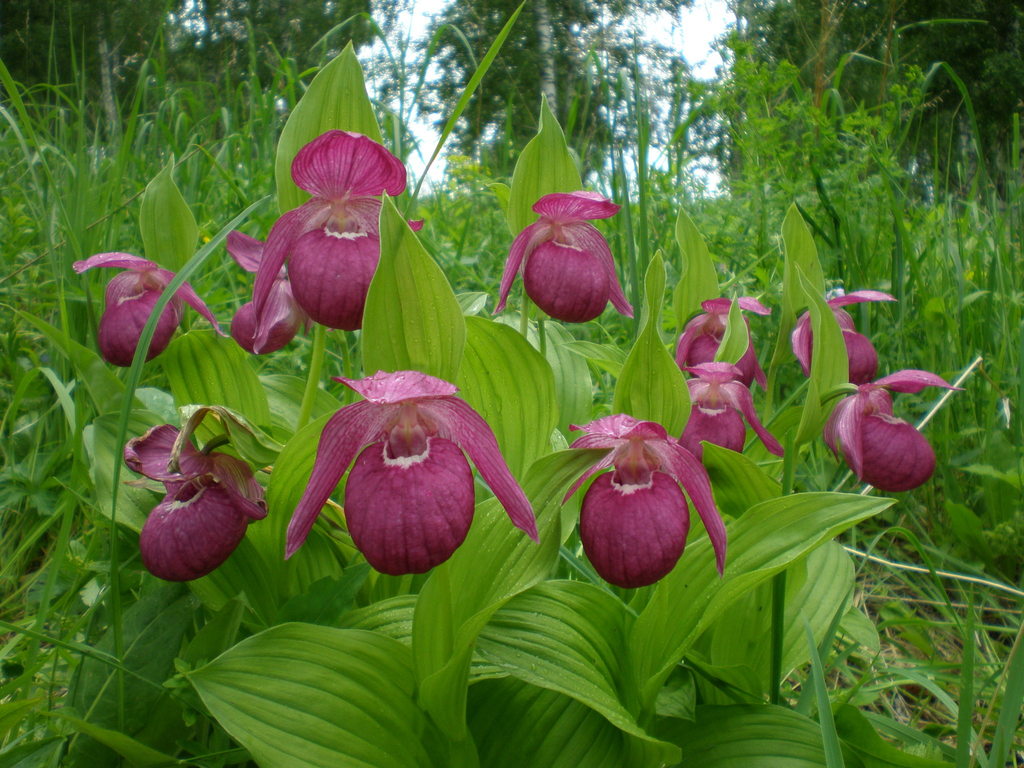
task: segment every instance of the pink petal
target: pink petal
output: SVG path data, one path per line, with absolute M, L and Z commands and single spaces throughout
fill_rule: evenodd
M 719 574 L 724 573 L 727 539 L 725 527 L 714 501 L 709 477 L 702 463 L 682 446 L 669 441 L 662 445 L 652 441 L 648 445 L 664 463 L 663 470 L 669 473 L 680 483 L 692 502 L 707 531 L 716 555 L 716 564 Z
M 550 230 L 545 222 L 539 221 L 529 225 L 520 232 L 512 243 L 500 283 L 499 292 L 499 302 L 493 314 L 497 314 L 504 310 L 510 290 L 516 276 L 520 270 L 524 258 L 539 244 L 548 238 Z
M 750 390 L 738 382 L 723 385 L 731 401 L 737 405 L 739 410 L 766 447 L 770 452 L 781 457 L 784 453 L 782 445 L 776 439 L 761 423 L 754 407 L 753 400 Z
M 746 435 L 746 427 L 739 411 L 729 407 L 723 407 L 716 410 L 706 409 L 695 403 L 683 433 L 678 441 L 681 446 L 692 453 L 696 458 L 701 459 L 703 448 L 700 441 L 712 443 L 736 452 L 742 452 Z
M 615 448 L 624 440 L 635 438 L 658 440 L 668 440 L 668 435 L 664 427 L 656 422 L 639 420 L 627 414 L 613 414 L 590 422 L 584 426 L 571 425 L 569 429 L 587 433 L 575 440 L 570 447 L 575 448 Z
M 553 193 L 545 195 L 533 205 L 532 210 L 541 215 L 559 222 L 602 219 L 610 217 L 617 213 L 622 207 L 598 193 L 589 191 L 577 191 L 569 193 Z
M 391 410 L 366 401 L 361 401 L 341 408 L 329 419 L 321 435 L 312 472 L 304 493 L 294 512 L 287 528 L 285 557 L 290 558 L 304 542 L 321 510 L 356 455 L 368 444 L 380 438 Z
M 318 197 L 333 200 L 351 196 L 378 196 L 385 192 L 390 196 L 398 196 L 406 187 L 406 171 L 401 161 L 380 144 L 361 134 L 331 129 L 300 149 L 292 162 L 292 177 L 296 185 Z
M 374 375 L 361 379 L 349 379 L 342 377 L 334 378 L 362 396 L 368 401 L 377 404 L 395 404 L 406 400 L 450 397 L 458 391 L 456 386 L 439 378 L 416 371 L 404 371 L 390 372 L 378 371 Z
M 856 291 L 828 300 L 827 304 L 833 308 L 841 307 L 852 304 L 868 302 L 891 301 L 896 301 L 896 298 L 885 292 L 870 290 Z
M 580 519 L 580 536 L 585 551 L 596 571 L 607 581 L 623 588 L 633 588 L 652 584 L 670 572 L 683 552 L 689 528 L 689 514 L 686 500 L 676 483 L 665 473 L 655 472 L 648 488 L 631 488 L 626 492 L 614 482 L 612 473 L 602 475 L 589 488 L 583 502 Z
M 883 491 L 896 492 L 909 490 L 922 484 L 929 479 L 935 469 L 935 455 L 928 441 L 909 423 L 888 415 L 877 414 L 864 418 L 862 426 L 863 464 L 857 476 L 863 481 Z
M 394 575 L 424 572 L 448 559 L 465 539 L 474 514 L 474 487 L 473 474 L 462 452 L 453 442 L 437 437 L 429 438 L 426 458 L 406 466 L 386 462 L 384 441 L 373 443 L 359 455 L 349 475 L 345 490 L 345 515 L 353 541 L 372 566 L 380 572 Z
M 733 300 L 728 298 L 717 298 L 704 301 L 701 305 L 705 312 L 719 314 L 728 314 Z M 756 299 L 752 297 L 741 297 L 736 300 L 743 310 L 750 311 L 763 316 L 770 315 L 772 311 Z
M 794 353 L 801 366 L 804 376 L 810 376 L 810 364 L 812 352 L 812 334 L 809 313 L 804 312 L 799 318 L 791 335 L 791 346 Z
M 568 235 L 570 244 L 583 249 L 598 258 L 607 275 L 610 301 L 617 311 L 627 317 L 633 317 L 633 308 L 626 298 L 616 273 L 614 260 L 607 242 L 603 235 L 594 226 L 583 222 L 563 225 L 563 234 Z
M 606 455 L 582 474 L 570 487 L 562 499 L 563 504 L 592 476 L 612 466 L 615 460 L 616 454 L 615 450 L 609 450 Z M 574 443 L 573 447 L 581 447 Z
M 944 379 L 930 372 L 914 369 L 906 369 L 874 381 L 876 386 L 903 393 L 917 393 L 927 386 L 935 386 L 953 390 L 962 390 L 947 383 Z
M 263 255 L 264 243 L 237 230 L 233 230 L 227 235 L 226 246 L 229 254 L 241 268 L 251 273 L 257 272 Z
M 438 427 L 438 436 L 452 441 L 466 452 L 484 480 L 506 511 L 513 524 L 525 532 L 535 541 L 539 541 L 534 514 L 530 502 L 513 476 L 500 452 L 495 436 L 487 423 L 474 409 L 461 399 L 452 396 L 422 401 L 418 404 L 420 409 L 435 419 Z
M 138 285 L 137 276 L 151 273 L 124 272 L 114 277 L 108 285 L 106 306 L 97 331 L 97 341 L 102 357 L 112 364 L 124 367 L 131 366 L 143 330 L 152 314 L 161 294 L 161 289 L 147 289 Z M 181 316 L 180 303 L 173 298 L 165 307 L 156 325 L 145 359 L 150 361 L 166 348 L 180 323 Z M 126 290 L 135 291 L 129 294 Z
M 722 384 L 737 380 L 743 375 L 738 367 L 729 363 L 720 361 L 711 361 L 692 366 L 681 368 L 685 372 L 691 373 L 710 383 L 715 383 Z
M 295 302 L 289 282 L 285 279 L 278 279 L 275 284 L 265 305 L 264 322 L 269 328 L 266 341 L 260 352 L 264 354 L 276 351 L 284 347 L 294 338 L 300 326 L 309 321 L 307 315 Z M 242 348 L 255 354 L 254 345 L 258 323 L 253 302 L 246 302 L 236 313 L 231 322 L 231 335 Z
M 227 336 L 221 329 L 216 319 L 210 310 L 196 293 L 190 284 L 185 281 L 178 289 L 174 295 L 176 299 L 182 300 L 209 321 L 213 328 L 220 336 Z
M 81 273 L 93 268 L 106 267 L 129 269 L 138 271 L 154 269 L 159 269 L 159 265 L 144 258 L 127 253 L 117 252 L 95 254 L 84 260 L 80 260 L 73 263 L 73 268 L 76 273 Z
M 551 317 L 565 322 L 582 323 L 596 318 L 603 312 L 609 301 L 609 289 L 608 278 L 604 265 L 589 252 L 553 241 L 548 241 L 537 246 L 526 261 L 523 273 L 524 290 L 543 312 Z
M 878 364 L 878 357 L 875 348 L 867 337 L 855 331 L 843 329 L 842 333 L 846 348 L 849 365 L 849 381 L 857 385 L 869 383 L 873 380 L 877 372 Z
M 171 425 L 167 424 L 150 428 L 143 436 L 129 440 L 124 447 L 123 456 L 126 465 L 133 471 L 155 480 L 181 479 L 181 471 L 170 471 L 169 466 L 173 447 L 179 435 L 179 429 Z M 195 449 L 189 443 L 187 448 Z
M 826 425 L 824 437 L 834 452 L 838 446 L 850 468 L 859 476 L 863 465 L 863 452 L 861 436 L 864 414 L 861 395 L 845 398 L 836 407 Z
M 288 267 L 289 280 L 295 301 L 313 321 L 330 328 L 346 330 L 361 329 L 368 290 L 379 260 L 380 252 L 379 237 L 375 234 L 364 233 L 351 238 L 336 237 L 321 229 L 314 229 L 302 235 L 294 241 Z M 261 314 L 261 329 L 266 321 L 265 314 Z

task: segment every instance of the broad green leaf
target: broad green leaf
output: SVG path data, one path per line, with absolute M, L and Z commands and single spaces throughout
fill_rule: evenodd
M 729 517 L 739 517 L 749 508 L 756 504 L 781 495 L 781 487 L 779 483 L 765 474 L 757 465 L 744 455 L 705 441 L 702 461 L 709 474 L 716 503 L 720 511 Z
M 807 306 L 807 291 L 801 284 L 797 269 L 801 269 L 813 288 L 813 294 L 823 296 L 825 292 L 824 278 L 812 235 L 797 207 L 794 203 L 788 210 L 782 226 L 782 237 L 784 249 L 783 284 L 778 335 L 770 366 L 774 368 L 790 355 L 790 336 L 799 312 Z
M 504 678 L 477 683 L 471 687 L 470 728 L 479 752 L 479 765 L 491 768 L 596 768 L 657 768 L 661 763 L 658 755 L 632 749 L 635 741 L 596 712 L 573 699 L 556 692 L 532 686 L 513 678 Z
M 64 763 L 60 762 L 66 741 L 65 737 L 55 737 L 36 741 L 26 742 L 9 747 L 0 752 L 0 768 L 56 768 Z
M 658 735 L 682 746 L 683 760 L 675 768 L 698 766 L 702 768 L 822 768 L 826 763 L 818 724 L 806 717 L 783 707 L 771 705 L 735 705 L 731 706 L 701 706 L 697 708 L 697 718 L 693 723 L 677 719 L 664 719 Z
M 673 306 L 677 329 L 681 331 L 686 321 L 701 310 L 701 302 L 721 296 L 716 270 L 705 241 L 685 211 L 681 208 L 678 213 L 675 228 L 675 238 L 680 250 L 683 264 L 680 279 L 673 292 Z
M 409 648 L 392 639 L 370 632 L 294 623 L 280 625 L 240 642 L 209 664 L 187 675 L 209 711 L 231 736 L 250 752 L 261 768 L 292 768 L 299 764 L 312 768 L 427 768 L 438 765 L 425 747 L 431 727 L 425 715 L 413 702 L 414 684 Z
M 305 381 L 302 377 L 283 374 L 263 374 L 258 377 L 267 395 L 273 425 L 278 429 L 274 434 L 281 438 L 281 432 L 287 433 L 288 438 L 292 435 L 298 419 L 300 407 L 305 387 Z M 311 415 L 315 419 L 324 414 L 336 411 L 343 403 L 324 389 L 318 388 Z
M 531 207 L 543 196 L 552 193 L 567 193 L 583 189 L 583 184 L 577 166 L 568 149 L 563 132 L 548 104 L 546 98 L 542 98 L 538 133 L 524 148 L 517 161 L 513 174 L 507 209 L 508 224 L 512 234 L 516 235 L 537 218 Z
M 649 420 L 662 424 L 670 435 L 680 435 L 685 427 L 690 412 L 690 400 L 687 386 L 682 373 L 665 346 L 660 334 L 661 316 L 666 276 L 662 258 L 659 251 L 652 259 L 645 278 L 645 300 L 639 335 L 623 366 L 616 385 L 612 409 L 614 413 L 624 413 L 642 420 Z
M 865 768 L 951 768 L 952 763 L 907 754 L 881 738 L 864 715 L 854 707 L 844 704 L 835 711 L 835 725 L 845 749 L 857 755 Z
M 281 450 L 281 444 L 252 424 L 241 414 L 224 406 L 191 404 L 181 406 L 179 413 L 185 425 L 182 431 L 193 432 L 198 425 L 208 418 L 218 426 L 214 430 L 224 432 L 229 436 L 231 444 L 245 460 L 258 466 L 272 464 Z
M 0 703 L 0 739 L 6 741 L 8 734 L 17 727 L 29 714 L 43 703 L 43 699 L 39 698 L 15 700 Z
M 146 258 L 176 273 L 194 253 L 198 242 L 199 232 L 194 215 L 182 196 L 172 177 L 174 162 L 172 158 L 168 163 L 147 185 L 142 198 L 139 224 Z
M 270 424 L 270 415 L 266 395 L 250 362 L 250 357 L 232 339 L 219 336 L 212 331 L 193 330 L 176 338 L 159 358 L 177 405 L 181 406 L 198 403 L 225 406 L 240 414 L 251 423 L 258 425 Z
M 626 354 L 619 346 L 611 344 L 602 344 L 585 341 L 574 341 L 567 344 L 569 350 L 591 362 L 598 368 L 618 377 L 626 360 Z
M 772 499 L 758 504 L 727 526 L 729 547 L 724 577 L 719 577 L 714 565 L 714 554 L 709 540 L 705 537 L 690 544 L 674 570 L 658 583 L 634 626 L 630 642 L 645 707 L 653 702 L 659 687 L 696 638 L 739 598 L 793 562 L 856 523 L 881 511 L 892 504 L 894 500 L 835 493 L 805 493 Z
M 381 210 L 380 229 L 381 254 L 379 263 L 370 285 L 364 312 L 361 344 L 365 371 L 370 374 L 380 371 L 417 370 L 452 382 L 456 380 L 466 338 L 465 320 L 457 300 L 443 272 L 431 258 L 391 200 L 386 196 Z
M 412 629 L 414 612 L 418 598 L 417 594 L 403 594 L 375 602 L 367 606 L 350 611 L 342 616 L 339 623 L 343 627 L 376 632 L 399 641 L 408 646 L 412 645 Z
M 123 400 L 124 385 L 97 353 L 75 341 L 67 334 L 43 320 L 27 313 L 15 310 L 18 315 L 44 335 L 71 363 L 78 377 L 83 383 L 98 413 L 103 414 L 118 410 Z
M 246 617 L 246 621 L 260 627 L 274 623 L 279 605 L 279 584 L 274 578 L 277 562 L 283 558 L 283 548 L 276 559 L 267 559 L 249 537 L 264 521 L 260 521 L 248 527 L 247 534 L 226 561 L 208 575 L 190 582 L 189 586 L 195 596 L 211 611 L 220 611 L 233 600 L 240 599 L 252 614 Z
M 502 454 L 515 476 L 521 477 L 531 463 L 548 451 L 549 437 L 557 422 L 554 378 L 547 362 L 521 335 L 508 326 L 484 318 L 466 317 L 467 340 L 457 382 L 462 397 L 489 423 L 497 438 Z
M 118 415 L 111 413 L 95 419 L 83 432 L 83 441 L 89 460 L 89 473 L 95 490 L 96 508 L 106 522 L 111 505 L 114 485 L 113 474 L 114 465 L 123 462 L 123 447 L 117 439 L 118 425 Z M 136 532 L 140 531 L 148 515 L 159 502 L 160 497 L 151 490 L 124 484 L 117 491 L 117 522 Z M 141 436 L 150 428 L 160 423 L 156 416 L 146 411 L 131 411 L 128 423 L 128 436 L 133 437 Z M 131 480 L 140 480 L 139 476 L 128 472 Z
M 342 51 L 317 74 L 291 113 L 282 131 L 278 144 L 275 163 L 275 173 L 279 210 L 283 213 L 299 206 L 309 198 L 309 194 L 295 185 L 291 176 L 292 161 L 301 148 L 325 132 L 335 129 L 361 133 L 378 142 L 383 139 L 366 90 L 363 73 L 350 41 Z
M 725 333 L 714 357 L 715 362 L 727 362 L 735 365 L 745 353 L 749 346 L 750 340 L 750 335 L 738 301 L 733 301 L 730 306 Z
M 477 635 L 496 610 L 511 597 L 546 578 L 556 564 L 561 537 L 560 512 L 562 497 L 572 482 L 606 452 L 570 450 L 542 457 L 531 466 L 522 485 L 536 513 L 540 545 L 512 526 L 503 508 L 493 498 L 478 505 L 467 539 L 450 560 L 435 569 L 419 594 L 413 626 L 413 651 L 420 688 L 420 701 L 442 729 L 455 739 L 465 736 L 465 697 L 471 656 Z
M 839 400 L 835 399 L 823 405 L 821 399 L 824 394 L 849 381 L 848 358 L 842 332 L 834 313 L 828 306 L 822 293 L 815 293 L 810 281 L 806 279 L 801 269 L 797 267 L 798 276 L 805 294 L 810 313 L 813 338 L 811 368 L 807 393 L 796 437 L 796 444 L 815 439 L 819 436 L 827 418 Z
M 641 739 L 656 741 L 640 727 L 620 699 L 620 691 L 628 682 L 622 665 L 625 659 L 624 638 L 628 617 L 623 603 L 610 593 L 588 583 L 577 581 L 547 581 L 517 595 L 496 612 L 478 638 L 478 654 L 486 661 L 505 670 L 525 682 L 565 694 L 602 714 L 616 727 Z M 671 760 L 679 753 L 666 744 L 666 759 Z

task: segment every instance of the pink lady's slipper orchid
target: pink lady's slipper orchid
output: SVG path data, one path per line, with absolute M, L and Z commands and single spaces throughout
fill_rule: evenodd
M 406 171 L 400 160 L 375 141 L 360 134 L 332 129 L 312 141 L 297 153 L 292 164 L 292 177 L 296 185 L 314 195 L 305 204 L 282 215 L 270 230 L 255 282 L 253 298 L 257 327 L 253 348 L 261 353 L 267 349 L 275 318 L 272 293 L 284 264 L 288 263 L 288 277 L 296 302 L 314 321 L 331 328 L 353 330 L 360 328 L 368 287 L 380 257 L 379 220 L 382 192 L 395 197 L 406 188 Z
M 713 362 L 682 369 L 697 376 L 687 382 L 693 406 L 686 427 L 678 442 L 697 457 L 702 458 L 702 440 L 739 452 L 743 450 L 746 434 L 744 418 L 771 453 L 781 456 L 784 452 L 782 446 L 762 425 L 755 411 L 750 390 L 739 380 L 742 374 L 738 367 L 724 362 Z
M 578 191 L 569 193 L 554 193 L 543 196 L 531 209 L 541 217 L 521 231 L 512 244 L 501 281 L 497 313 L 503 311 L 516 274 L 522 270 L 525 293 L 550 317 L 568 322 L 585 322 L 600 316 L 610 299 L 616 310 L 628 317 L 633 317 L 633 310 L 626 298 L 616 275 L 614 263 L 607 240 L 588 220 L 608 218 L 618 212 L 620 206 L 595 192 Z
M 285 269 L 281 268 L 272 286 L 264 310 L 264 321 L 268 328 L 266 342 L 259 352 L 265 354 L 279 350 L 290 342 L 303 324 L 308 324 L 309 318 L 295 300 Z M 239 266 L 251 273 L 257 273 L 263 255 L 264 243 L 238 231 L 231 231 L 227 237 L 227 251 Z M 254 304 L 251 300 L 238 309 L 231 323 L 231 335 L 240 346 L 248 352 L 255 353 L 256 319 Z
M 415 370 L 383 373 L 359 380 L 337 378 L 366 399 L 342 408 L 327 422 L 321 436 L 311 478 L 287 528 L 286 558 L 302 546 L 322 507 L 355 458 L 345 486 L 344 511 L 353 542 L 375 569 L 388 574 L 422 573 L 448 559 L 467 536 L 474 512 L 474 481 L 465 450 L 515 525 L 537 541 L 537 529 L 530 503 L 508 469 L 490 427 L 466 402 L 455 396 L 456 386 Z
M 610 583 L 627 588 L 644 586 L 655 582 L 670 572 L 683 552 L 689 529 L 689 511 L 683 488 L 698 512 L 714 547 L 719 574 L 725 569 L 726 531 L 713 499 L 709 478 L 703 466 L 692 454 L 669 437 L 663 426 L 653 422 L 641 421 L 627 415 L 619 414 L 599 419 L 581 427 L 575 425 L 570 428 L 586 432 L 572 444 L 573 448 L 608 448 L 609 453 L 577 480 L 566 495 L 566 499 L 594 474 L 613 466 L 615 471 L 599 475 L 584 495 L 580 519 L 580 535 L 585 552 L 598 573 Z
M 700 304 L 705 313 L 696 316 L 687 323 L 679 339 L 676 352 L 676 361 L 681 369 L 713 361 L 725 334 L 732 299 L 719 298 L 705 301 Z M 755 379 L 764 388 L 767 382 L 765 374 L 757 360 L 752 337 L 747 350 L 736 364 L 741 373 L 740 381 L 748 388 Z M 771 310 L 752 297 L 740 297 L 737 301 L 742 309 L 764 316 L 769 315 Z M 749 321 L 745 320 L 749 334 Z
M 112 278 L 107 285 L 105 295 L 105 308 L 98 328 L 98 345 L 103 358 L 114 365 L 126 367 L 131 365 L 142 331 L 163 291 L 175 276 L 173 272 L 161 268 L 156 263 L 128 253 L 113 252 L 93 255 L 87 259 L 74 262 L 73 269 L 78 273 L 101 266 L 127 270 Z M 165 308 L 158 322 L 148 350 L 146 360 L 151 360 L 166 348 L 181 320 L 181 301 L 186 302 L 204 317 L 220 332 L 216 319 L 188 283 L 183 283 Z
M 170 581 L 187 581 L 204 576 L 222 564 L 240 543 L 250 522 L 264 518 L 267 512 L 262 488 L 245 462 L 226 453 L 197 451 L 178 429 L 169 424 L 151 428 L 145 435 L 129 441 L 124 450 L 124 462 L 132 470 L 164 484 L 167 494 L 148 516 L 140 535 L 139 545 L 144 566 L 155 576 Z
M 853 319 L 842 307 L 857 303 L 881 301 L 895 301 L 895 297 L 880 291 L 866 290 L 858 291 L 828 300 L 827 304 L 831 308 L 842 331 L 849 361 L 849 381 L 854 384 L 865 384 L 870 382 L 876 374 L 878 366 L 878 357 L 873 345 L 869 339 L 856 331 Z M 810 376 L 810 370 L 813 338 L 809 313 L 804 313 L 797 322 L 791 336 L 791 343 L 793 351 L 800 363 L 805 376 Z
M 835 454 L 841 452 L 847 464 L 860 480 L 884 491 L 906 491 L 921 485 L 932 475 L 935 465 L 935 455 L 929 443 L 911 424 L 894 416 L 890 391 L 916 393 L 926 386 L 936 386 L 948 389 L 957 389 L 935 374 L 919 370 L 902 370 L 871 383 L 858 385 L 858 393 L 845 398 L 838 403 L 825 426 L 823 438 Z

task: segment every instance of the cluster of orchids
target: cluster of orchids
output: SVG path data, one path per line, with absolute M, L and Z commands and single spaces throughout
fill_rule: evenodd
M 538 533 L 532 506 L 501 455 L 493 430 L 449 382 L 417 371 L 379 371 L 364 379 L 336 379 L 363 398 L 338 410 L 323 429 L 310 479 L 288 525 L 285 557 L 303 545 L 327 500 L 347 472 L 343 508 L 351 539 L 372 566 L 385 574 L 421 573 L 447 560 L 468 535 L 475 507 L 473 464 L 517 528 L 536 540 Z M 725 569 L 726 533 L 702 459 L 704 442 L 742 452 L 749 427 L 770 453 L 781 456 L 784 450 L 756 414 L 751 387 L 767 385 L 752 342 L 736 364 L 714 360 L 724 337 L 732 300 L 720 297 L 702 303 L 703 312 L 686 323 L 676 346 L 676 360 L 687 379 L 693 409 L 682 435 L 670 435 L 662 425 L 619 413 L 571 429 L 583 433 L 570 447 L 605 450 L 605 455 L 570 486 L 563 503 L 591 480 L 582 500 L 579 529 L 583 549 L 600 576 L 627 589 L 653 583 L 673 569 L 686 544 L 692 503 L 712 543 L 719 572 Z M 398 196 L 406 187 L 406 171 L 401 161 L 380 144 L 361 134 L 332 129 L 303 147 L 293 159 L 292 179 L 311 199 L 277 219 L 264 242 L 236 231 L 228 235 L 227 250 L 240 267 L 255 274 L 252 300 L 236 311 L 230 334 L 243 349 L 258 355 L 279 350 L 310 322 L 345 331 L 360 329 L 368 290 L 380 257 L 379 217 L 382 195 Z M 164 424 L 127 443 L 123 456 L 130 469 L 164 485 L 166 495 L 149 517 L 139 539 L 144 564 L 154 575 L 171 580 L 196 579 L 220 565 L 239 543 L 248 524 L 267 515 L 261 487 L 247 463 L 231 455 L 193 447 L 190 432 Z M 496 313 L 503 311 L 516 277 L 521 274 L 525 295 L 551 318 L 576 324 L 597 318 L 609 305 L 632 318 L 608 242 L 591 221 L 614 216 L 620 207 L 596 192 L 575 191 L 543 195 L 532 207 L 538 218 L 514 237 L 500 284 Z M 829 301 L 846 341 L 852 394 L 837 404 L 824 430 L 824 439 L 861 479 L 886 491 L 907 490 L 925 481 L 934 470 L 935 456 L 922 434 L 894 415 L 890 392 L 916 392 L 925 386 L 949 387 L 940 377 L 923 371 L 901 371 L 873 382 L 879 362 L 872 343 L 857 331 L 844 306 L 864 301 L 892 301 L 891 295 L 862 290 Z M 110 281 L 98 334 L 102 356 L 114 365 L 131 365 L 145 321 L 174 274 L 131 254 L 105 253 L 75 264 L 77 272 L 100 266 L 126 269 Z M 164 310 L 146 356 L 150 359 L 166 347 L 180 321 L 182 301 L 197 309 L 217 330 L 217 321 L 189 285 L 184 283 Z M 808 375 L 812 346 L 810 319 L 805 313 L 792 332 L 792 350 Z M 771 311 L 753 297 L 737 298 L 740 309 L 766 316 Z

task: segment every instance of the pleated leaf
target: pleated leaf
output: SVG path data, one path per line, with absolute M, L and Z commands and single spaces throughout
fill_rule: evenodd
M 664 297 L 666 274 L 660 251 L 652 259 L 645 278 L 645 300 L 640 332 L 622 368 L 616 385 L 612 409 L 614 413 L 624 413 L 642 420 L 649 420 L 662 424 L 670 435 L 681 435 L 689 417 L 690 401 L 688 390 L 682 373 L 664 344 L 660 333 L 661 313 Z
M 363 73 L 351 43 L 316 75 L 288 118 L 278 143 L 275 164 L 275 173 L 279 208 L 282 213 L 297 207 L 309 198 L 309 194 L 295 185 L 291 176 L 292 161 L 301 148 L 328 130 L 337 129 L 361 133 L 378 142 L 382 142 L 382 136 L 366 90 Z
M 704 443 L 703 463 L 710 477 L 714 496 L 720 512 L 729 517 L 738 517 L 756 504 L 781 495 L 781 487 L 779 483 L 765 474 L 758 465 L 744 455 L 711 443 Z
M 547 103 L 546 98 L 542 98 L 538 133 L 524 148 L 517 161 L 513 174 L 507 209 L 508 224 L 512 234 L 516 235 L 523 229 L 537 219 L 537 214 L 532 211 L 532 206 L 544 195 L 559 192 L 563 193 L 582 190 L 583 185 L 577 166 L 568 149 L 562 129 Z
M 738 301 L 733 301 L 729 311 L 725 333 L 714 357 L 715 361 L 736 364 L 746 351 L 750 342 L 750 335 L 743 317 Z
M 248 750 L 261 768 L 291 768 L 299 764 L 310 768 L 423 768 L 436 765 L 422 742 L 430 724 L 413 699 L 414 681 L 408 648 L 395 640 L 370 632 L 295 623 L 280 625 L 240 642 L 209 664 L 187 676 L 214 717 L 235 740 Z
M 481 414 L 495 432 L 501 452 L 514 475 L 520 478 L 531 463 L 548 451 L 549 439 L 558 419 L 554 378 L 549 364 L 521 335 L 508 326 L 481 317 L 466 317 L 467 340 L 457 382 L 461 396 Z
M 721 296 L 716 269 L 704 239 L 684 210 L 680 208 L 675 225 L 675 238 L 680 250 L 682 258 L 681 276 L 673 292 L 673 307 L 677 327 L 680 331 L 690 317 L 701 311 L 700 302 Z
M 140 217 L 140 227 L 145 257 L 166 269 L 176 272 L 185 264 L 195 251 L 198 241 L 199 232 L 194 215 L 181 194 L 172 177 L 174 163 L 173 158 L 146 186 L 142 199 Z
M 362 346 L 364 369 L 368 375 L 380 371 L 417 370 L 452 382 L 456 380 L 466 338 L 466 325 L 461 308 L 443 272 L 431 258 L 390 199 L 385 197 L 381 212 L 380 227 L 381 257 L 370 286 L 363 317 Z
M 856 523 L 891 506 L 894 500 L 824 492 L 791 495 L 762 502 L 728 525 L 728 552 L 724 577 L 717 576 L 711 542 L 705 537 L 691 543 L 673 571 L 658 583 L 633 628 L 630 643 L 645 706 L 649 706 L 663 681 L 697 637 L 739 598 L 793 562 Z
M 830 413 L 839 400 L 834 399 L 823 405 L 821 401 L 822 395 L 849 381 L 849 363 L 842 332 L 834 313 L 827 305 L 823 293 L 817 292 L 811 280 L 807 278 L 798 266 L 797 271 L 801 286 L 805 293 L 811 319 L 812 335 L 812 357 L 809 383 L 796 438 L 798 444 L 818 437 Z
M 159 359 L 170 386 L 177 407 L 196 403 L 225 406 L 237 412 L 253 424 L 266 425 L 270 423 L 270 413 L 266 395 L 247 354 L 232 339 L 219 336 L 212 331 L 194 330 L 180 336 L 171 343 Z

